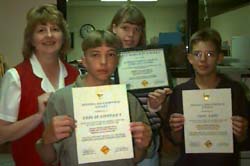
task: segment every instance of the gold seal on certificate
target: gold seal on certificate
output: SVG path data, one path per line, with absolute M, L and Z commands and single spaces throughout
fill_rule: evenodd
M 149 83 L 147 82 L 149 81 L 143 80 L 142 83 L 143 87 L 147 87 Z
M 164 48 L 154 48 L 156 49 L 152 49 L 134 50 L 135 49 L 129 50 L 125 50 L 120 52 L 120 58 L 118 68 L 116 74 L 116 78 L 117 82 L 122 84 L 126 84 L 128 90 L 142 90 L 169 86 L 169 80 L 168 75 L 165 58 L 164 52 Z
M 231 122 L 232 112 L 231 89 L 208 89 L 206 90 L 185 90 L 182 92 L 183 102 L 183 109 L 185 120 L 184 125 L 185 147 L 186 153 L 233 153 L 233 143 L 232 120 Z
M 209 95 L 207 94 L 203 94 L 204 100 L 207 101 L 209 100 Z
M 122 159 L 133 158 L 134 156 L 133 152 L 132 139 L 131 133 L 129 129 L 130 120 L 128 104 L 127 95 L 126 85 L 123 84 L 119 85 L 111 85 L 92 87 L 73 88 L 72 92 L 73 94 L 74 117 L 77 122 L 76 135 L 76 145 L 78 161 L 79 164 L 89 163 Z
M 101 150 L 104 154 L 108 154 L 110 150 L 107 146 L 103 146 L 101 149 Z

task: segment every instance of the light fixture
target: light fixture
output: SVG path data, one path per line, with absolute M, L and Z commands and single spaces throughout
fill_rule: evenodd
M 107 2 L 115 2 L 128 1 L 126 0 L 102 0 L 100 1 Z
M 155 2 L 159 0 L 102 0 L 100 1 L 107 2 L 121 2 L 125 1 L 138 2 Z
M 129 1 L 140 2 L 155 2 L 159 0 L 131 0 Z

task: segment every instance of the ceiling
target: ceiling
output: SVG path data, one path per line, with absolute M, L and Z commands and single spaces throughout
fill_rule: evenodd
M 76 6 L 74 5 L 89 6 L 119 6 L 127 2 L 102 2 L 99 0 L 68 0 L 68 4 L 71 5 Z M 185 0 L 158 0 L 158 2 L 133 2 L 133 4 L 140 5 L 138 6 L 145 5 L 168 6 L 174 6 L 183 5 L 185 4 Z
M 208 11 L 210 17 L 213 16 L 223 13 L 242 6 L 245 5 L 250 5 L 250 0 L 199 0 L 200 9 L 202 15 L 205 6 L 205 2 L 206 2 Z M 138 6 L 142 6 L 159 7 L 176 7 L 185 6 L 188 0 L 159 0 L 156 2 L 130 2 Z M 70 6 L 86 6 L 84 7 L 91 6 L 122 6 L 120 5 L 127 3 L 125 2 L 102 2 L 99 0 L 67 0 L 67 5 Z
M 99 0 L 68 0 L 68 5 L 72 5 L 73 6 L 77 5 L 84 6 L 119 6 L 122 4 L 127 3 L 125 2 L 102 2 Z M 177 6 L 186 5 L 187 0 L 159 0 L 156 2 L 134 2 L 132 3 L 141 6 L 145 5 L 162 6 L 172 7 Z M 206 1 L 209 7 L 210 6 L 233 6 L 238 5 L 244 3 L 250 2 L 250 0 L 199 0 L 200 5 L 204 5 L 204 1 Z

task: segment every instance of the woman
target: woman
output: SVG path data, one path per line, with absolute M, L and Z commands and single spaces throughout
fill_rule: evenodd
M 44 165 L 35 151 L 35 143 L 38 138 L 40 138 L 43 130 L 42 120 L 43 116 L 43 111 L 37 111 L 45 109 L 38 109 L 38 100 L 46 103 L 50 93 L 71 83 L 74 82 L 78 74 L 78 71 L 62 60 L 69 49 L 69 35 L 66 22 L 65 21 L 62 14 L 57 10 L 56 6 L 50 4 L 46 4 L 41 6 L 33 8 L 27 13 L 27 23 L 24 34 L 23 55 L 24 61 L 7 71 L 3 78 L 0 94 L 0 144 L 7 142 L 12 142 L 12 153 L 16 166 L 40 166 Z

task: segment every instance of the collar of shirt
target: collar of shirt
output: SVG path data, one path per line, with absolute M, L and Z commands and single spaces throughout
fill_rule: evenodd
M 85 74 L 78 76 L 74 84 L 76 88 L 77 87 L 85 87 L 86 85 L 85 81 L 86 77 L 86 74 Z M 110 84 L 114 84 L 114 80 L 110 79 L 109 83 L 110 81 Z
M 45 74 L 40 64 L 40 63 L 35 55 L 33 54 L 31 58 L 30 57 L 30 61 L 32 68 L 33 72 L 37 77 L 42 78 L 41 84 L 41 88 L 46 92 L 55 92 L 56 89 L 54 88 Z M 59 58 L 59 66 L 60 70 L 59 77 L 59 82 L 58 89 L 63 88 L 65 86 L 64 82 L 64 78 L 68 75 L 67 71 L 65 67 Z
M 85 85 L 85 81 L 84 80 L 86 76 L 85 74 L 83 75 L 78 76 L 75 82 L 75 87 L 84 87 Z

